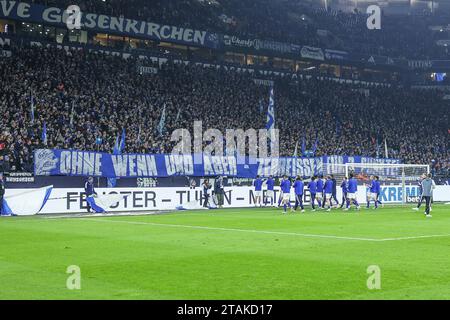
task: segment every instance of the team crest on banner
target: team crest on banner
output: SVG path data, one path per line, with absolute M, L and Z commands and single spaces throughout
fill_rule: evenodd
M 113 178 L 147 178 L 179 176 L 195 176 L 199 177 L 212 176 L 222 176 L 246 178 L 253 178 L 259 175 L 265 177 L 270 175 L 277 176 L 285 174 L 292 177 L 299 175 L 303 177 L 321 173 L 325 164 L 363 163 L 400 163 L 399 159 L 379 159 L 357 156 L 353 157 L 345 156 L 327 156 L 306 158 L 294 157 L 265 157 L 254 159 L 248 156 L 241 156 L 237 154 L 232 156 L 213 156 L 201 154 L 202 160 L 199 164 L 194 161 L 195 154 L 129 154 L 125 153 L 119 154 L 112 154 L 88 151 L 50 149 L 37 149 L 35 153 L 35 176 L 46 176 L 60 175 L 69 176 L 89 176 Z M 276 132 L 274 112 L 273 107 L 274 102 L 270 103 L 267 130 Z M 275 141 L 271 141 L 271 153 L 273 145 L 278 149 L 277 134 L 275 134 Z
M 48 149 L 40 149 L 35 152 L 35 174 L 38 175 L 43 176 L 47 176 L 51 175 L 52 170 L 57 169 L 58 159 L 53 151 Z

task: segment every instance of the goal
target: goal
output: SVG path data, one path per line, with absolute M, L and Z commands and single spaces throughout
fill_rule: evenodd
M 430 171 L 430 165 L 402 164 L 390 164 L 368 163 L 349 163 L 345 164 L 325 164 L 323 172 L 327 175 L 333 174 L 339 183 L 344 177 L 348 177 L 352 172 L 359 182 L 363 183 L 370 180 L 370 176 L 374 175 L 379 177 L 380 181 L 383 186 L 394 186 L 402 189 L 396 196 L 396 202 L 404 204 L 408 201 L 408 196 L 417 196 L 415 192 L 411 192 L 413 186 L 417 186 L 417 180 L 424 174 L 428 174 Z

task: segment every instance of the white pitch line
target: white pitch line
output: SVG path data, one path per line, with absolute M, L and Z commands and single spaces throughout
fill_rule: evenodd
M 101 222 L 120 223 L 129 224 L 146 225 L 166 227 L 182 228 L 197 229 L 210 230 L 225 231 L 238 232 L 255 233 L 264 234 L 285 235 L 307 237 L 322 238 L 326 238 L 346 240 L 366 241 L 373 242 L 379 242 L 396 241 L 416 239 L 430 238 L 443 237 L 450 237 L 450 234 L 431 235 L 411 236 L 407 237 L 389 238 L 373 239 L 375 238 L 347 237 L 343 236 L 327 235 L 309 234 L 288 232 L 245 229 L 228 228 L 216 227 L 196 226 L 188 225 L 170 224 L 166 224 L 147 222 L 138 222 L 118 220 L 110 220 L 90 218 L 80 218 L 80 220 L 87 220 Z
M 225 231 L 238 232 L 255 233 L 262 234 L 283 235 L 296 236 L 307 237 L 322 238 L 326 238 L 346 240 L 367 241 L 371 242 L 375 242 L 384 241 L 381 239 L 376 239 L 355 237 L 351 237 L 328 235 L 307 234 L 299 233 L 284 232 L 272 231 L 257 230 L 245 229 L 225 228 L 217 227 L 194 226 L 190 225 L 165 224 L 146 222 L 137 222 L 117 220 L 110 220 L 90 218 L 80 218 L 80 220 L 93 221 L 100 222 L 119 223 L 139 225 L 146 225 L 166 227 L 195 229 L 208 230 Z
M 443 237 L 450 237 L 450 234 L 443 234 L 439 235 L 431 235 L 413 236 L 406 237 L 392 238 L 388 238 L 380 239 L 380 241 L 396 241 L 414 239 L 430 238 Z
M 52 220 L 76 218 L 78 220 L 83 220 L 101 222 L 119 223 L 141 225 L 147 225 L 165 227 L 188 228 L 192 229 L 215 230 L 220 231 L 241 232 L 265 234 L 285 235 L 307 237 L 322 238 L 326 238 L 346 240 L 364 241 L 371 242 L 382 242 L 395 241 L 408 240 L 432 238 L 445 237 L 450 237 L 450 234 L 425 235 L 391 238 L 381 238 L 377 239 L 373 238 L 349 237 L 342 236 L 328 235 L 309 234 L 289 232 L 245 229 L 226 228 L 218 227 L 195 226 L 189 225 L 166 224 L 147 222 L 138 222 L 118 220 L 95 219 L 100 216 L 88 217 L 65 217 L 52 217 L 44 218 Z

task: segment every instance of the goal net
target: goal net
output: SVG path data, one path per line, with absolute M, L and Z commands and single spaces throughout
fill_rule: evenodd
M 413 188 L 418 186 L 418 181 L 423 174 L 427 174 L 431 171 L 429 165 L 403 164 L 389 164 L 367 163 L 349 163 L 345 164 L 325 164 L 323 171 L 325 175 L 333 175 L 340 184 L 344 177 L 348 177 L 352 173 L 356 177 L 360 185 L 362 185 L 369 182 L 371 176 L 377 176 L 382 186 L 390 186 L 399 188 L 399 192 L 396 193 L 395 202 L 404 204 L 408 202 L 408 197 L 414 197 L 418 196 Z

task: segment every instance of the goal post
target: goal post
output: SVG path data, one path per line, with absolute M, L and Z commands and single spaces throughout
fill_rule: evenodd
M 401 197 L 401 203 L 405 205 L 407 198 L 407 187 L 417 185 L 417 180 L 424 174 L 430 173 L 430 165 L 406 164 L 391 164 L 369 163 L 347 163 L 345 166 L 345 175 L 348 177 L 351 172 L 360 180 L 369 180 L 370 176 L 378 176 L 381 182 L 386 185 L 402 186 L 401 187 L 402 192 L 398 195 Z
M 382 192 L 385 196 L 387 203 L 397 203 L 406 204 L 408 200 L 413 201 L 418 199 L 418 186 L 417 181 L 422 175 L 430 173 L 430 165 L 404 164 L 391 164 L 369 163 L 350 163 L 344 164 L 324 163 L 322 171 L 324 175 L 333 175 L 339 186 L 345 177 L 349 177 L 352 172 L 358 180 L 360 186 L 369 181 L 371 175 L 378 176 L 383 189 Z M 366 195 L 361 193 L 360 195 L 362 202 Z

